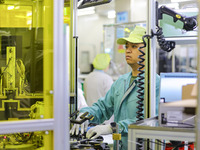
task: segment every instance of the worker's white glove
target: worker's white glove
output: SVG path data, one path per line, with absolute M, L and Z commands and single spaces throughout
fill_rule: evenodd
M 81 125 L 81 134 L 83 134 L 85 130 L 86 132 L 88 127 L 89 122 L 87 119 L 86 121 L 81 124 L 82 125 L 78 124 L 74 124 L 74 125 L 70 131 L 70 134 L 73 135 L 74 135 L 74 132 L 77 136 L 79 133 L 79 128 Z M 80 117 L 83 113 L 79 113 L 78 118 L 77 116 L 76 120 L 81 120 Z
M 89 139 L 91 139 L 89 138 L 94 139 L 101 135 L 111 134 L 112 133 L 112 129 L 110 124 L 106 124 L 108 125 L 98 125 L 88 130 L 87 135 L 86 133 L 86 137 Z

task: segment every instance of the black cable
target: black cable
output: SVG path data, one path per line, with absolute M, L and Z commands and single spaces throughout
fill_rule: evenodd
M 165 146 L 166 144 L 167 143 L 162 143 L 164 144 L 157 142 L 155 142 L 150 140 L 147 142 L 153 143 L 157 145 Z M 146 141 L 148 140 L 143 140 Z
M 138 96 L 136 97 L 140 100 L 137 101 L 138 106 L 137 107 L 138 111 L 136 112 L 137 114 L 136 119 L 137 117 L 137 121 L 143 120 L 144 118 L 143 110 L 144 92 L 144 73 L 145 73 L 144 69 L 145 65 L 143 64 L 145 60 L 144 55 L 145 57 L 145 53 L 142 49 L 146 47 L 146 43 L 145 38 L 149 38 L 152 36 L 148 35 L 144 35 L 142 38 L 144 44 L 145 45 L 138 48 L 138 49 L 140 52 L 142 54 L 137 57 L 141 60 L 138 63 L 138 64 L 140 67 L 138 69 L 139 72 L 137 76 L 138 78 L 137 84 L 138 90 L 137 89 Z
M 157 37 L 157 40 L 159 45 L 161 49 L 167 52 L 168 52 L 172 51 L 175 47 L 175 42 L 173 41 L 166 41 L 164 38 L 163 32 L 161 27 L 157 26 L 157 31 L 154 35 L 158 36 Z
M 149 38 L 152 36 L 148 35 L 144 35 L 142 38 L 144 44 L 145 45 L 138 48 L 138 49 L 141 54 L 137 57 L 141 60 L 139 61 L 138 62 L 139 67 L 138 70 L 139 72 L 137 76 L 138 77 L 137 84 L 138 89 L 137 92 L 138 93 L 137 98 L 139 99 L 136 103 L 138 104 L 136 108 L 138 109 L 136 118 L 137 118 L 137 121 L 143 120 L 144 118 L 143 110 L 145 109 L 143 109 L 144 103 L 143 105 L 144 97 L 144 73 L 145 73 L 144 69 L 145 65 L 144 66 L 145 57 L 144 59 L 145 54 L 144 50 L 142 49 L 146 47 L 146 43 L 145 38 Z M 141 139 L 139 138 L 137 142 L 141 144 L 136 146 L 139 148 L 137 149 L 142 150 L 143 148 L 143 139 Z
M 166 145 L 166 143 L 161 141 L 157 139 L 157 141 L 161 143 Z

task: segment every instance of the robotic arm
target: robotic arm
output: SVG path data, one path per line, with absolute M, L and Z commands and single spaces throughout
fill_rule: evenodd
M 171 9 L 165 6 L 161 6 L 158 10 L 158 20 L 162 19 L 164 13 L 165 14 L 166 14 L 173 17 L 174 22 L 178 22 L 176 21 L 179 20 L 184 23 L 183 29 L 187 31 L 191 31 L 195 29 L 197 26 L 197 16 L 188 17 L 184 16 L 183 16 L 180 14 L 179 14 Z
M 162 50 L 169 52 L 175 48 L 175 42 L 173 41 L 166 41 L 163 34 L 162 29 L 158 24 L 158 20 L 161 20 L 163 18 L 163 14 L 166 14 L 173 17 L 173 21 L 176 22 L 179 20 L 179 21 L 183 22 L 183 26 L 180 28 L 186 30 L 186 31 L 190 31 L 194 30 L 197 26 L 197 16 L 188 17 L 180 15 L 180 14 L 169 8 L 165 6 L 160 6 L 162 7 L 158 8 L 158 2 L 156 2 L 156 20 L 157 32 L 152 34 L 157 36 L 157 40 L 159 45 Z

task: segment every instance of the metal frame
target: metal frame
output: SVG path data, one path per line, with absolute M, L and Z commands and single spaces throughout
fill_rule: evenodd
M 27 132 L 40 131 L 53 130 L 54 128 L 54 119 L 38 119 L 36 120 L 29 120 L 23 121 L 1 122 L 0 125 L 0 134 L 7 134 L 21 132 Z
M 69 53 L 69 45 L 68 40 L 66 41 L 68 44 L 65 51 L 64 46 L 64 32 L 63 27 L 64 29 L 63 15 L 64 1 L 58 1 L 54 0 L 54 53 L 54 120 L 55 118 L 54 125 L 54 149 L 57 150 L 64 150 L 69 149 L 69 121 L 68 116 L 69 116 L 68 112 L 69 96 L 69 80 L 68 73 Z
M 155 83 L 155 78 L 156 66 L 155 67 L 156 61 L 156 51 L 155 38 L 153 38 L 150 43 L 151 47 L 150 56 L 150 65 L 151 63 L 150 72 L 150 93 L 151 108 L 150 112 L 151 116 L 154 116 L 155 112 L 154 113 L 155 108 L 152 106 L 155 106 Z M 155 30 L 155 17 L 154 19 L 155 13 L 155 0 L 146 1 L 148 2 L 148 11 L 147 31 L 149 35 L 151 31 L 149 30 L 151 29 Z M 196 149 L 200 149 L 200 108 L 198 107 L 197 107 L 196 116 L 197 114 L 196 125 Z M 199 106 L 200 106 L 200 69 L 200 53 L 198 50 L 198 63 L 197 67 L 198 77 L 197 91 L 198 95 L 197 101 L 197 106 Z M 198 34 L 198 37 L 197 42 L 199 46 L 200 42 L 199 44 L 200 34 Z M 200 8 L 200 0 L 197 0 L 198 4 L 198 8 Z M 200 20 L 200 16 L 198 16 L 198 21 Z M 195 133 L 191 133 L 194 134 L 194 135 L 193 139 L 195 136 Z M 187 137 L 189 137 L 189 134 L 187 134 Z
M 148 53 L 149 55 L 149 60 L 150 64 L 148 65 L 149 67 L 148 71 L 149 69 L 148 75 L 150 80 L 150 84 L 149 93 L 148 97 L 150 97 L 150 108 L 148 112 L 149 112 L 150 117 L 154 117 L 156 114 L 156 107 L 155 109 L 156 103 L 156 37 L 154 37 L 150 40 L 150 44 L 149 46 L 150 48 Z M 149 0 L 151 1 L 147 1 L 148 6 L 147 17 L 147 34 L 150 35 L 151 35 L 151 30 L 152 28 L 155 33 L 156 22 L 155 15 L 155 0 Z M 144 109 L 147 110 L 148 110 L 148 108 Z M 146 83 L 148 82 L 147 80 Z
M 198 47 L 198 53 L 197 60 L 198 60 L 197 64 L 198 62 L 197 67 L 198 65 L 197 70 L 198 75 L 197 86 L 197 94 L 198 92 L 197 101 L 197 107 L 196 116 L 197 114 L 196 121 L 196 148 L 197 150 L 200 149 L 200 106 L 199 108 L 200 104 L 200 51 L 199 53 L 200 48 L 199 47 L 200 43 L 199 38 L 200 40 L 200 34 L 198 34 L 198 41 L 197 39 Z M 198 7 L 200 10 L 200 0 L 196 1 L 198 2 Z M 200 20 L 200 16 L 198 14 L 198 21 Z
M 195 132 L 188 131 L 186 130 L 184 131 L 180 130 L 180 131 L 174 128 L 175 129 L 170 131 L 168 130 L 159 130 L 143 129 L 139 129 L 132 127 L 134 128 L 132 128 L 128 130 L 129 136 L 129 140 L 128 142 L 129 146 L 129 150 L 136 150 L 136 144 L 137 138 L 155 139 L 175 140 L 188 141 L 195 141 Z

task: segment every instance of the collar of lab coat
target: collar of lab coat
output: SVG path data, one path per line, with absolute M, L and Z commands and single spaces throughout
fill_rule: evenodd
M 123 76 L 124 80 L 125 83 L 126 81 L 125 87 L 125 91 L 129 88 L 129 84 L 132 76 L 132 72 L 130 72 L 128 73 Z M 137 83 L 138 78 L 139 79 L 138 75 L 137 77 L 134 81 L 136 85 Z M 145 75 L 145 73 L 141 75 L 144 77 Z

